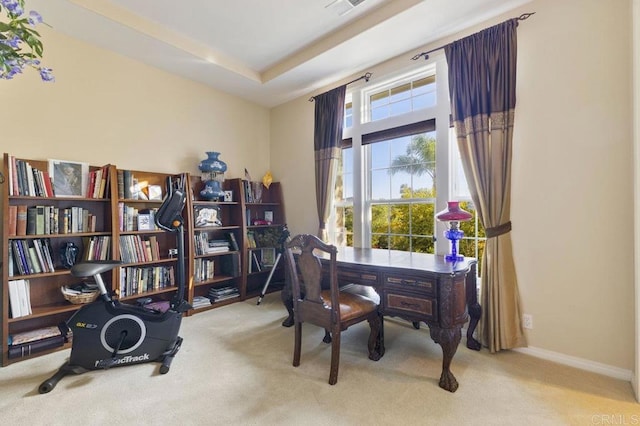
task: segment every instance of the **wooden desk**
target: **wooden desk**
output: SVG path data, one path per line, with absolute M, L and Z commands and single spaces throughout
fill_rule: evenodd
M 472 335 L 480 315 L 480 307 L 477 302 L 476 283 L 476 259 L 466 258 L 462 261 L 453 263 L 445 261 L 443 256 L 376 249 L 340 247 L 337 256 L 338 278 L 341 285 L 353 283 L 373 287 L 380 296 L 382 315 L 399 317 L 418 324 L 423 321 L 429 326 L 431 338 L 442 347 L 443 355 L 443 368 L 439 383 L 440 387 L 454 393 L 458 387 L 458 382 L 450 370 L 450 365 L 461 338 L 461 328 L 468 321 L 470 312 L 472 318 L 467 333 L 467 347 L 479 351 L 480 343 L 475 340 Z M 283 290 L 283 301 L 287 306 L 287 295 Z M 292 324 L 292 318 L 288 318 L 282 325 Z

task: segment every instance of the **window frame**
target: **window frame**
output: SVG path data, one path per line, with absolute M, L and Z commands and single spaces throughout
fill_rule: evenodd
M 448 73 L 444 53 L 439 53 L 430 56 L 426 64 L 414 66 L 411 70 L 387 76 L 379 84 L 366 86 L 362 83 L 348 87 L 348 97 L 351 103 L 352 126 L 343 128 L 343 139 L 350 140 L 353 151 L 353 199 L 351 203 L 353 210 L 353 247 L 371 247 L 371 204 L 371 183 L 369 173 L 371 169 L 371 157 L 366 139 L 372 134 L 389 132 L 391 128 L 410 126 L 417 122 L 428 120 L 436 120 L 436 191 L 434 214 L 441 210 L 437 206 L 446 206 L 448 200 L 453 199 L 452 182 L 455 178 L 451 173 L 455 168 L 451 166 L 451 150 L 455 140 L 450 140 L 450 106 L 448 88 Z M 435 73 L 436 81 L 436 105 L 414 111 L 373 121 L 370 120 L 370 107 L 367 100 L 370 95 L 403 84 L 409 81 L 427 77 L 431 73 Z M 443 235 L 447 225 L 436 220 L 434 228 L 434 253 L 442 255 L 449 252 L 449 242 Z M 335 226 L 335 208 L 333 208 L 328 227 L 330 237 L 335 237 L 337 230 Z M 343 201 L 335 204 L 343 208 L 349 204 Z M 437 161 L 443 157 L 446 161 Z M 469 198 L 461 201 L 471 201 Z

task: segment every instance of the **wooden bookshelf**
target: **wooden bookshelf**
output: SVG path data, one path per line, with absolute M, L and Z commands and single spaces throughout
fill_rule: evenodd
M 183 213 L 184 225 L 185 299 L 194 307 L 187 315 L 202 312 L 259 295 L 268 278 L 278 248 L 274 238 L 286 223 L 281 186 L 275 181 L 269 188 L 261 187 L 261 199 L 250 198 L 249 184 L 240 179 L 227 179 L 222 188 L 231 194 L 231 198 L 210 201 L 201 199 L 199 193 L 204 184 L 199 177 L 186 174 L 175 175 L 148 171 L 119 169 L 114 165 L 91 166 L 77 163 L 78 167 L 85 167 L 87 173 L 96 176 L 100 170 L 105 178 L 101 196 L 97 198 L 89 191 L 80 196 L 52 196 L 32 183 L 33 192 L 23 193 L 17 190 L 12 157 L 4 153 L 2 171 L 5 181 L 0 187 L 2 207 L 2 289 L 0 293 L 2 312 L 2 366 L 71 347 L 67 344 L 23 357 L 9 359 L 8 336 L 63 323 L 83 305 L 73 305 L 62 296 L 61 287 L 79 282 L 61 262 L 61 248 L 70 241 L 79 248 L 79 260 L 92 259 L 123 260 L 123 264 L 104 276 L 106 286 L 116 298 L 124 303 L 133 303 L 142 296 L 157 300 L 170 300 L 177 290 L 177 233 L 156 229 L 152 213 L 161 206 L 168 178 L 181 180 L 188 194 Z M 13 260 L 13 246 L 19 243 L 23 248 L 45 245 L 51 258 L 51 264 L 21 272 Z M 17 235 L 17 206 L 23 211 L 41 206 L 49 217 L 49 226 Z M 22 316 L 14 315 L 10 304 L 9 280 L 29 280 L 30 313 Z M 76 209 L 76 216 L 82 212 L 83 225 L 70 230 L 54 227 L 52 223 L 63 223 L 59 213 L 66 209 Z M 284 268 L 280 262 L 272 278 L 268 292 L 279 290 L 284 276 Z M 39 171 L 48 170 L 50 160 L 15 159 Z M 253 253 L 259 253 L 260 269 L 249 269 Z M 158 284 L 159 277 L 171 276 L 173 270 L 173 281 L 168 285 Z M 202 305 L 195 303 L 204 297 L 213 297 L 217 301 Z M 198 216 L 203 210 L 214 218 L 207 222 Z M 254 235 L 258 248 L 249 243 L 248 235 Z M 238 246 L 224 244 L 232 236 Z M 83 181 L 88 187 L 91 178 L 87 176 Z M 129 282 L 126 277 L 138 278 Z

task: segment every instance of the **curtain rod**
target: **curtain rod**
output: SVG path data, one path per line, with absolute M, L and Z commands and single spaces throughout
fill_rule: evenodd
M 367 82 L 368 82 L 372 75 L 372 73 L 370 72 L 366 72 L 365 74 L 345 84 L 346 85 L 348 85 L 356 82 L 363 79 Z M 315 100 L 315 96 L 311 96 L 313 97 L 309 98 L 309 102 L 313 102 Z
M 425 52 L 423 52 L 412 57 L 411 60 L 416 60 L 423 56 L 425 60 L 429 59 L 429 54 L 434 52 L 435 51 L 442 49 L 449 45 L 451 43 L 444 45 L 443 45 Z M 532 13 L 525 13 L 516 18 L 518 21 L 522 21 L 527 19 L 534 14 L 536 13 L 534 12 L 530 12 Z

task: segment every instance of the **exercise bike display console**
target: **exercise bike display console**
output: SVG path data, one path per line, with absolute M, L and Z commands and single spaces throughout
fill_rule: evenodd
M 159 227 L 168 231 L 177 232 L 178 257 L 177 268 L 177 291 L 167 311 L 163 312 L 147 308 L 143 305 L 133 305 L 125 304 L 113 299 L 107 289 L 101 274 L 107 272 L 120 265 L 121 261 L 88 261 L 74 265 L 71 271 L 72 275 L 80 278 L 93 277 L 100 291 L 99 299 L 82 307 L 72 315 L 66 324 L 73 332 L 72 348 L 69 360 L 59 368 L 57 372 L 39 386 L 39 394 L 47 393 L 54 389 L 59 380 L 69 374 L 80 374 L 92 370 L 150 362 L 161 362 L 159 373 L 164 374 L 169 371 L 171 363 L 181 346 L 183 339 L 178 335 L 183 313 L 191 307 L 184 299 L 185 280 L 184 265 L 184 238 L 183 221 L 181 214 L 185 201 L 185 193 L 181 188 L 175 189 L 169 179 L 168 184 L 169 192 L 158 212 L 156 222 Z

